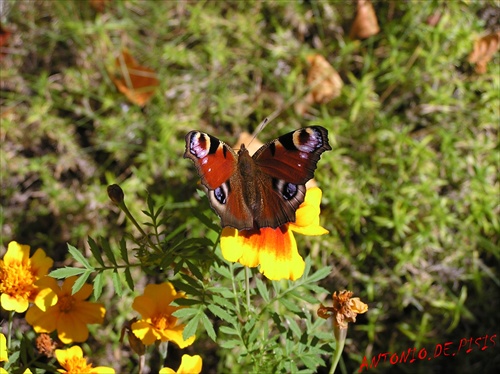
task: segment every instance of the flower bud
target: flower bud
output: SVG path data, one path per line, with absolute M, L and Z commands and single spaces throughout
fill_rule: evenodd
M 107 187 L 107 191 L 108 195 L 112 202 L 118 205 L 122 203 L 123 203 L 124 197 L 124 193 L 120 186 L 116 184 L 112 184 Z

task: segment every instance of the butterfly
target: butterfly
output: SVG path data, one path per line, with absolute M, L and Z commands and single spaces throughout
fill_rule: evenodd
M 220 217 L 222 227 L 229 226 L 239 230 L 259 229 L 267 227 L 276 228 L 290 222 L 295 222 L 295 211 L 304 200 L 307 181 L 313 178 L 317 163 L 322 153 L 332 149 L 328 141 L 328 132 L 324 127 L 312 126 L 293 131 L 265 144 L 251 157 L 243 143 L 237 154 L 230 146 L 213 136 L 199 131 L 191 131 L 185 136 L 186 146 L 184 157 L 193 161 L 209 199 L 210 205 Z

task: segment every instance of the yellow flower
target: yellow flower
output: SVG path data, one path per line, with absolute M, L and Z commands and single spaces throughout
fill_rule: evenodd
M 87 339 L 89 333 L 87 324 L 102 323 L 105 315 L 105 309 L 103 304 L 84 301 L 89 297 L 92 292 L 92 286 L 89 284 L 84 284 L 82 288 L 76 293 L 72 295 L 71 289 L 78 277 L 74 276 L 66 279 L 60 288 L 55 279 L 49 277 L 43 282 L 46 288 L 41 290 L 33 306 L 28 311 L 25 317 L 27 322 L 32 325 L 37 333 L 49 333 L 57 329 L 59 339 L 66 344 L 73 342 L 82 342 Z
M 233 262 L 238 262 L 245 266 L 252 267 L 260 266 L 259 271 L 269 279 L 274 280 L 286 279 L 295 280 L 301 277 L 304 271 L 305 265 L 304 261 L 298 252 L 297 245 L 292 231 L 305 235 L 322 235 L 329 232 L 319 225 L 320 204 L 322 193 L 318 187 L 307 189 L 305 199 L 296 212 L 296 221 L 282 226 L 276 229 L 268 228 L 263 228 L 256 230 L 243 230 L 239 231 L 233 228 L 227 227 L 223 229 L 221 239 L 221 248 L 223 257 L 227 260 Z
M 37 281 L 48 274 L 48 270 L 52 266 L 53 262 L 51 258 L 46 256 L 45 252 L 41 249 L 37 249 L 33 256 L 29 258 L 30 247 L 27 245 L 22 245 L 12 240 L 8 245 L 8 249 L 0 263 L 0 303 L 2 308 L 6 310 L 12 310 L 19 313 L 25 312 L 28 308 L 29 302 L 33 302 L 38 292 L 38 286 Z
M 159 372 L 159 374 L 197 374 L 201 372 L 202 366 L 202 358 L 198 355 L 192 356 L 184 354 L 181 360 L 181 364 L 176 372 L 170 368 L 162 368 Z
M 59 373 L 78 374 L 115 374 L 115 369 L 108 367 L 94 367 L 90 364 L 87 363 L 87 359 L 83 357 L 82 349 L 78 346 L 74 346 L 70 348 L 65 350 L 59 349 L 55 351 L 55 355 L 59 363 L 64 369 L 58 369 Z
M 0 333 L 0 361 L 8 361 L 8 355 L 6 342 L 6 338 L 4 334 Z
M 171 302 L 176 299 L 185 297 L 184 292 L 177 292 L 169 282 L 157 285 L 152 284 L 145 286 L 144 295 L 135 297 L 132 308 L 142 315 L 142 319 L 133 323 L 131 327 L 134 335 L 141 339 L 144 344 L 149 345 L 158 340 L 163 342 L 168 341 L 173 341 L 181 348 L 185 348 L 193 343 L 195 337 L 193 336 L 186 340 L 183 339 L 182 335 L 185 325 L 177 325 L 177 318 L 171 314 L 182 307 L 170 306 Z

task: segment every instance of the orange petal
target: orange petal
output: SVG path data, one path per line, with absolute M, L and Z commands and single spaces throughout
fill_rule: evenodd
M 259 230 L 245 230 L 239 231 L 232 229 L 224 229 L 221 239 L 221 247 L 224 258 L 229 261 L 237 261 L 245 266 L 252 267 L 260 265 L 259 271 L 271 280 L 288 279 L 294 280 L 302 276 L 304 270 L 305 264 L 302 258 L 298 253 L 295 238 L 286 225 L 276 229 L 268 228 L 262 228 Z M 236 253 L 241 255 L 239 256 L 233 255 Z M 231 255 L 226 257 L 227 253 Z
M 136 311 L 145 319 L 149 318 L 156 314 L 157 314 L 157 306 L 154 299 L 143 295 L 135 297 L 132 306 L 132 308 Z
M 55 330 L 57 326 L 58 310 L 56 306 L 49 308 L 45 313 L 36 306 L 32 305 L 28 310 L 25 316 L 26 321 L 33 326 L 34 330 L 38 333 L 49 333 Z
M 144 345 L 149 345 L 160 339 L 161 337 L 153 327 L 148 323 L 142 320 L 135 322 L 130 326 L 134 335 L 141 340 Z
M 59 339 L 65 344 L 68 344 L 74 342 L 83 342 L 87 340 L 89 335 L 87 324 L 79 319 L 77 313 L 65 313 L 60 315 L 60 317 L 57 322 L 57 330 Z

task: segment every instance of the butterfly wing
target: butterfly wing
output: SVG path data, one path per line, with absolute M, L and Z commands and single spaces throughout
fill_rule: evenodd
M 229 226 L 237 228 L 244 227 L 250 228 L 253 224 L 253 220 L 252 215 L 243 198 L 241 180 L 236 172 L 238 157 L 232 148 L 218 139 L 208 134 L 196 131 L 191 131 L 186 136 L 186 149 L 184 154 L 184 158 L 188 158 L 192 160 L 200 177 L 202 184 L 205 188 L 211 206 L 221 218 L 222 227 Z
M 261 186 L 257 189 L 265 191 L 261 196 L 261 202 L 258 212 L 254 212 L 254 219 L 259 227 L 277 227 L 289 222 L 295 221 L 295 211 L 304 200 L 305 194 L 305 183 L 313 178 L 317 163 L 324 151 L 331 150 L 328 140 L 328 131 L 319 125 L 300 129 L 282 136 L 266 144 L 257 151 L 252 157 L 255 161 L 259 171 L 256 183 Z

